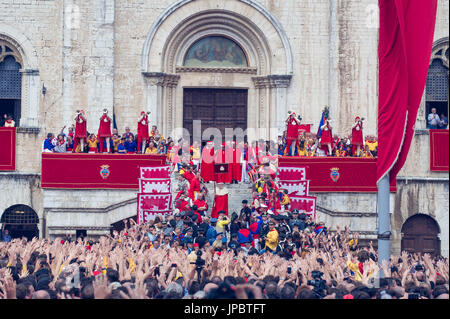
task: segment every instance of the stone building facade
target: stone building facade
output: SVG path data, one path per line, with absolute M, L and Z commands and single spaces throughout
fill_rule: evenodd
M 98 118 L 105 107 L 114 116 L 120 132 L 127 126 L 135 130 L 137 116 L 141 110 L 152 111 L 151 121 L 166 136 L 181 134 L 175 129 L 183 127 L 183 89 L 188 88 L 238 88 L 247 90 L 247 126 L 273 138 L 281 131 L 287 110 L 292 110 L 302 115 L 304 123 L 313 123 L 316 130 L 324 105 L 329 105 L 334 131 L 342 136 L 350 134 L 354 116 L 366 117 L 365 134 L 377 134 L 378 14 L 377 1 L 325 0 L 309 1 L 287 0 L 166 0 L 157 1 L 137 0 L 0 0 L 0 43 L 7 43 L 21 58 L 21 104 L 17 143 L 17 171 L 10 173 L 0 172 L 0 195 L 0 213 L 17 204 L 30 206 L 38 215 L 40 235 L 47 237 L 83 229 L 92 235 L 108 232 L 111 224 L 132 215 L 136 211 L 135 193 L 130 191 L 97 191 L 42 190 L 39 185 L 41 144 L 48 132 L 58 133 L 63 126 L 72 124 L 76 109 L 84 109 L 88 114 L 88 130 L 97 131 Z M 440 228 L 441 252 L 448 257 L 448 173 L 429 172 L 429 145 L 425 119 L 427 111 L 426 91 L 416 123 L 416 133 L 407 162 L 399 176 L 397 193 L 391 195 L 393 236 L 392 249 L 396 252 L 400 251 L 403 225 L 412 215 L 423 214 L 435 220 Z M 369 239 L 375 239 L 376 217 L 376 194 L 331 193 L 318 195 L 319 214 L 332 228 L 337 224 L 347 224 Z M 205 68 L 184 66 L 184 57 L 193 44 L 207 36 L 219 36 L 227 38 L 239 45 L 246 54 L 248 66 L 240 68 L 213 67 Z M 439 0 L 433 54 L 446 68 L 448 80 L 448 0 Z

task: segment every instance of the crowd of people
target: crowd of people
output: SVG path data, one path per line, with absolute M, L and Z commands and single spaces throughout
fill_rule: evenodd
M 242 234 L 233 235 L 229 241 L 224 241 L 222 231 L 223 223 L 205 217 L 199 224 L 192 220 L 192 216 L 186 215 L 181 217 L 157 218 L 150 223 L 137 225 L 133 220 L 125 220 L 123 230 L 95 240 L 84 238 L 73 239 L 69 237 L 51 240 L 35 238 L 31 241 L 17 239 L 0 243 L 0 298 L 9 299 L 240 299 L 448 299 L 449 267 L 448 258 L 402 252 L 401 256 L 391 256 L 390 261 L 377 264 L 377 252 L 371 242 L 366 248 L 360 245 L 358 234 L 352 232 L 346 227 L 332 231 L 324 229 L 318 232 L 315 225 L 299 217 L 292 216 L 292 233 L 276 244 L 263 230 L 260 238 L 266 247 L 279 246 L 279 254 L 269 250 L 259 251 L 248 241 L 241 242 Z M 287 225 L 284 221 L 269 218 L 261 228 L 280 229 Z M 231 229 L 237 224 L 237 220 L 228 224 Z M 384 273 L 384 278 L 378 280 L 380 272 Z
M 254 169 L 251 181 L 252 201 L 243 200 L 240 212 L 231 212 L 217 202 L 218 190 L 213 204 L 207 202 L 208 189 L 195 163 L 180 163 L 176 175 L 174 208 L 172 214 L 156 215 L 149 222 L 137 224 L 134 219 L 125 220 L 122 231 L 115 230 L 108 236 L 85 238 L 74 238 L 70 235 L 52 240 L 44 239 L 13 239 L 4 232 L 0 246 L 0 298 L 23 299 L 194 299 L 265 299 L 448 299 L 448 258 L 402 252 L 401 256 L 391 256 L 390 261 L 378 264 L 377 253 L 371 242 L 363 244 L 358 232 L 351 232 L 347 226 L 331 229 L 303 211 L 290 208 L 289 195 L 276 183 L 276 169 L 267 155 Z M 381 271 L 385 278 L 379 279 Z

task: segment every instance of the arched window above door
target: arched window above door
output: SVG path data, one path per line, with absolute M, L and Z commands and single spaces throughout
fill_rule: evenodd
M 184 59 L 184 66 L 189 67 L 206 67 L 210 68 L 219 67 L 248 67 L 248 63 L 246 55 L 242 48 L 237 43 L 230 39 L 222 36 L 208 36 L 199 40 L 192 45 L 187 52 Z

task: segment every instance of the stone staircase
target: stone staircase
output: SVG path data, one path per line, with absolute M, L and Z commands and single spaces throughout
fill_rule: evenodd
M 229 213 L 230 217 L 233 212 L 239 213 L 242 207 L 242 200 L 247 199 L 250 205 L 252 201 L 251 194 L 252 196 L 252 184 L 247 184 L 243 182 L 238 184 L 227 184 L 226 187 L 229 192 Z M 211 213 L 214 200 L 214 183 L 210 182 L 205 184 L 208 190 L 207 202 L 209 207 L 207 213 L 208 217 Z M 177 180 L 178 174 L 173 172 L 172 179 L 172 189 L 173 199 L 176 196 L 175 187 L 177 184 Z
M 250 205 L 252 201 L 251 195 L 252 195 L 252 184 L 239 183 L 241 184 L 227 184 L 226 187 L 229 192 L 228 198 L 229 210 L 229 217 L 235 211 L 238 215 L 242 207 L 242 200 L 247 199 Z M 210 215 L 214 199 L 214 184 L 212 183 L 206 184 L 208 191 L 208 204 L 210 208 L 207 213 Z

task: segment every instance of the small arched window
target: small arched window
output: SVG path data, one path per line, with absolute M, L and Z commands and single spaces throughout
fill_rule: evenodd
M 448 61 L 449 53 L 449 43 L 447 38 L 447 41 L 443 41 L 433 49 L 427 77 L 426 88 L 426 106 L 427 128 L 442 128 L 444 129 L 448 127 L 442 119 L 444 117 L 448 120 L 449 107 L 448 103 L 449 77 Z M 437 122 L 430 122 L 431 114 L 434 108 L 441 121 L 441 125 L 433 126 Z
M 192 45 L 185 56 L 184 62 L 184 66 L 189 67 L 203 67 L 207 68 L 230 67 L 248 67 L 248 64 L 246 56 L 242 48 L 235 42 L 223 36 L 209 36 L 199 40 Z
M 20 55 L 16 49 L 12 45 L 5 41 L 0 41 L 0 118 L 0 125 L 1 127 L 6 116 L 11 116 L 18 127 L 21 115 L 21 99 L 22 77 L 20 70 L 22 67 L 22 60 Z

